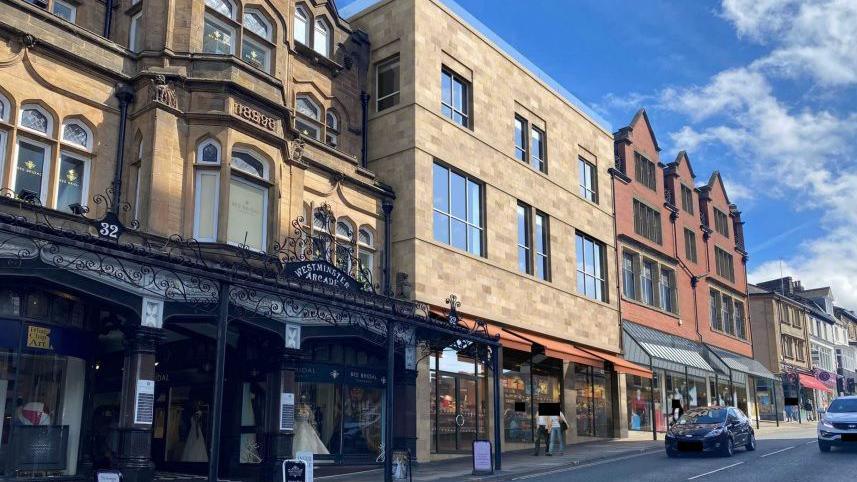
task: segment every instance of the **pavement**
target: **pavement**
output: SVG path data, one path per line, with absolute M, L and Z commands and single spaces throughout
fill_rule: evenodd
M 669 460 L 664 453 L 662 434 L 655 440 L 651 440 L 651 434 L 638 432 L 626 439 L 615 439 L 569 445 L 564 456 L 533 456 L 531 450 L 503 453 L 503 470 L 492 475 L 473 476 L 471 457 L 419 464 L 415 466 L 412 480 L 416 482 L 507 481 L 557 482 L 561 480 L 612 481 L 645 481 L 660 482 L 676 480 L 725 481 L 802 481 L 821 480 L 820 474 L 825 473 L 823 481 L 857 480 L 857 451 L 836 451 L 822 455 L 816 445 L 815 424 L 782 423 L 778 428 L 772 423 L 763 423 L 756 431 L 758 449 L 754 452 L 737 451 L 733 458 L 707 457 L 684 457 Z M 384 480 L 380 468 L 362 472 L 315 478 L 321 481 L 376 482 Z

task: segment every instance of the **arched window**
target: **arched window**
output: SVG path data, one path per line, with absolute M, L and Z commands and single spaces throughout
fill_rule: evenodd
M 52 149 L 50 144 L 40 141 L 37 137 L 51 138 L 53 134 L 53 117 L 40 106 L 31 104 L 21 106 L 19 120 L 20 132 L 34 134 L 38 136 L 32 136 L 19 135 L 17 140 L 15 166 L 12 172 L 12 178 L 10 184 L 17 195 L 24 199 L 36 201 L 43 205 L 49 205 L 47 197 L 51 169 Z
M 86 125 L 78 121 L 72 120 L 64 122 L 63 126 L 62 135 L 62 142 L 89 151 L 92 149 L 92 138 L 90 130 Z
M 217 238 L 220 180 L 221 148 L 219 143 L 212 139 L 207 139 L 198 146 L 196 160 L 194 219 L 194 230 L 193 235 L 196 240 L 206 242 L 215 242 Z
M 310 17 L 306 10 L 303 6 L 296 6 L 295 10 L 294 25 L 293 29 L 294 31 L 294 40 L 304 45 L 309 45 L 309 25 Z
M 330 28 L 325 20 L 320 18 L 315 21 L 313 44 L 313 49 L 318 53 L 328 58 L 330 54 Z
M 321 208 L 314 208 L 312 218 L 312 233 L 313 251 L 315 259 L 320 259 L 332 261 L 333 253 L 333 239 L 331 231 L 333 229 L 331 225 L 333 220 L 332 215 L 329 210 Z
M 242 59 L 246 62 L 269 73 L 271 68 L 272 48 L 272 27 L 265 16 L 259 10 L 247 8 L 244 12 L 243 18 Z
M 234 54 L 235 48 L 235 28 L 230 24 L 230 20 L 235 21 L 236 9 L 234 4 L 228 0 L 205 0 L 206 7 L 203 30 L 203 52 L 213 54 L 230 55 Z
M 32 105 L 26 105 L 21 108 L 20 126 L 31 131 L 48 136 L 52 135 L 53 127 L 52 117 L 40 106 Z
M 3 129 L 0 129 L 0 179 L 2 179 L 2 175 L 5 170 L 5 160 L 7 141 L 7 131 Z M 9 122 L 9 118 L 11 109 L 11 104 L 7 98 L 0 93 L 0 122 L 4 123 Z
M 355 238 L 353 225 L 346 218 L 340 218 L 336 224 L 336 266 L 347 273 L 351 273 L 353 267 L 354 247 Z
M 334 112 L 329 110 L 326 114 L 326 143 L 330 145 L 335 147 L 338 143 L 339 125 L 339 120 L 337 116 Z
M 321 120 L 322 108 L 307 95 L 298 95 L 296 99 L 296 105 L 295 128 L 304 135 L 313 138 L 317 140 L 321 140 L 321 135 L 322 129 Z
M 229 192 L 228 222 L 227 229 L 227 242 L 258 251 L 265 251 L 267 247 L 267 235 L 269 175 L 268 163 L 261 156 L 254 152 L 246 149 L 233 149 L 230 165 L 231 169 Z
M 369 282 L 374 269 L 374 260 L 375 252 L 373 231 L 369 228 L 364 226 L 358 231 L 358 257 L 359 263 L 357 275 L 358 280 L 365 282 Z
M 90 158 L 74 150 L 63 148 L 60 153 L 59 172 L 57 180 L 57 200 L 56 205 L 57 209 L 69 212 L 76 212 L 79 206 L 86 204 L 88 186 L 89 182 Z M 63 123 L 61 138 L 63 147 L 68 146 L 86 151 L 92 151 L 92 135 L 90 129 L 84 124 L 76 120 L 68 120 Z

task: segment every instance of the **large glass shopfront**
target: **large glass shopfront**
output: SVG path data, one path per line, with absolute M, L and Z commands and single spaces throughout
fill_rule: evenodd
M 84 303 L 67 295 L 39 290 L 21 290 L 1 289 L 0 294 L 0 421 L 0 474 L 9 477 L 54 477 L 78 475 L 82 446 L 83 432 L 87 432 L 85 418 L 85 398 L 87 362 L 95 349 L 96 337 L 91 331 L 90 320 L 86 317 Z
M 534 358 L 530 353 L 503 348 L 503 376 L 501 380 L 503 388 L 503 405 L 504 439 L 507 443 L 531 443 L 534 439 L 534 425 L 539 403 L 562 403 L 562 360 L 540 356 Z
M 486 383 L 483 366 L 473 358 L 460 354 L 453 350 L 449 349 L 429 357 L 431 391 L 430 400 L 431 434 L 431 448 L 433 452 L 440 453 L 468 452 L 472 450 L 472 442 L 477 439 L 487 439 L 487 428 L 488 400 L 486 396 Z
M 312 353 L 311 359 L 302 363 L 296 374 L 297 382 L 293 455 L 305 450 L 314 453 L 316 459 L 345 463 L 379 463 L 383 434 L 385 371 L 378 368 L 385 366 L 384 359 L 362 342 L 337 340 L 333 341 L 311 340 L 303 343 L 306 350 Z
M 612 437 L 612 423 L 609 388 L 610 384 L 610 374 L 603 369 L 579 364 L 574 364 L 574 379 L 576 394 L 576 412 L 577 432 L 578 436 L 601 437 Z
M 642 377 L 634 375 L 626 375 L 626 403 L 628 412 L 629 428 L 631 430 L 651 431 L 653 419 L 652 414 L 652 379 Z

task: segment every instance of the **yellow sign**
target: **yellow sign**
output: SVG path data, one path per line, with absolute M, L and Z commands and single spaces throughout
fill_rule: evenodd
M 32 348 L 38 348 L 52 350 L 53 348 L 50 342 L 50 336 L 51 330 L 50 328 L 28 325 L 27 342 L 27 347 Z

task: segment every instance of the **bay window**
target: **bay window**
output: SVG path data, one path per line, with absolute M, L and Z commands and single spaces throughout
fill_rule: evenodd
M 338 143 L 339 123 L 337 115 L 331 111 L 326 112 L 326 134 L 325 138 L 327 144 L 331 146 L 336 147 Z
M 225 55 L 230 55 L 234 53 L 234 41 L 235 33 L 234 29 L 223 22 L 216 20 L 211 15 L 206 15 L 204 22 L 203 52 L 207 53 Z
M 296 100 L 296 105 L 295 128 L 302 134 L 317 140 L 321 140 L 322 125 L 321 124 L 321 117 L 322 109 L 317 103 L 308 96 L 304 95 L 299 95 Z
M 326 57 L 330 57 L 331 30 L 326 20 L 319 18 L 314 22 L 314 27 L 313 50 Z
M 196 160 L 195 197 L 194 238 L 199 241 L 208 242 L 215 242 L 217 238 L 219 202 L 221 153 L 220 144 L 210 139 L 205 141 L 198 147 Z
M 230 166 L 231 170 L 229 189 L 229 201 L 227 221 L 227 241 L 238 246 L 258 251 L 265 251 L 267 246 L 267 232 L 268 186 L 269 172 L 267 163 L 250 150 L 233 150 Z

